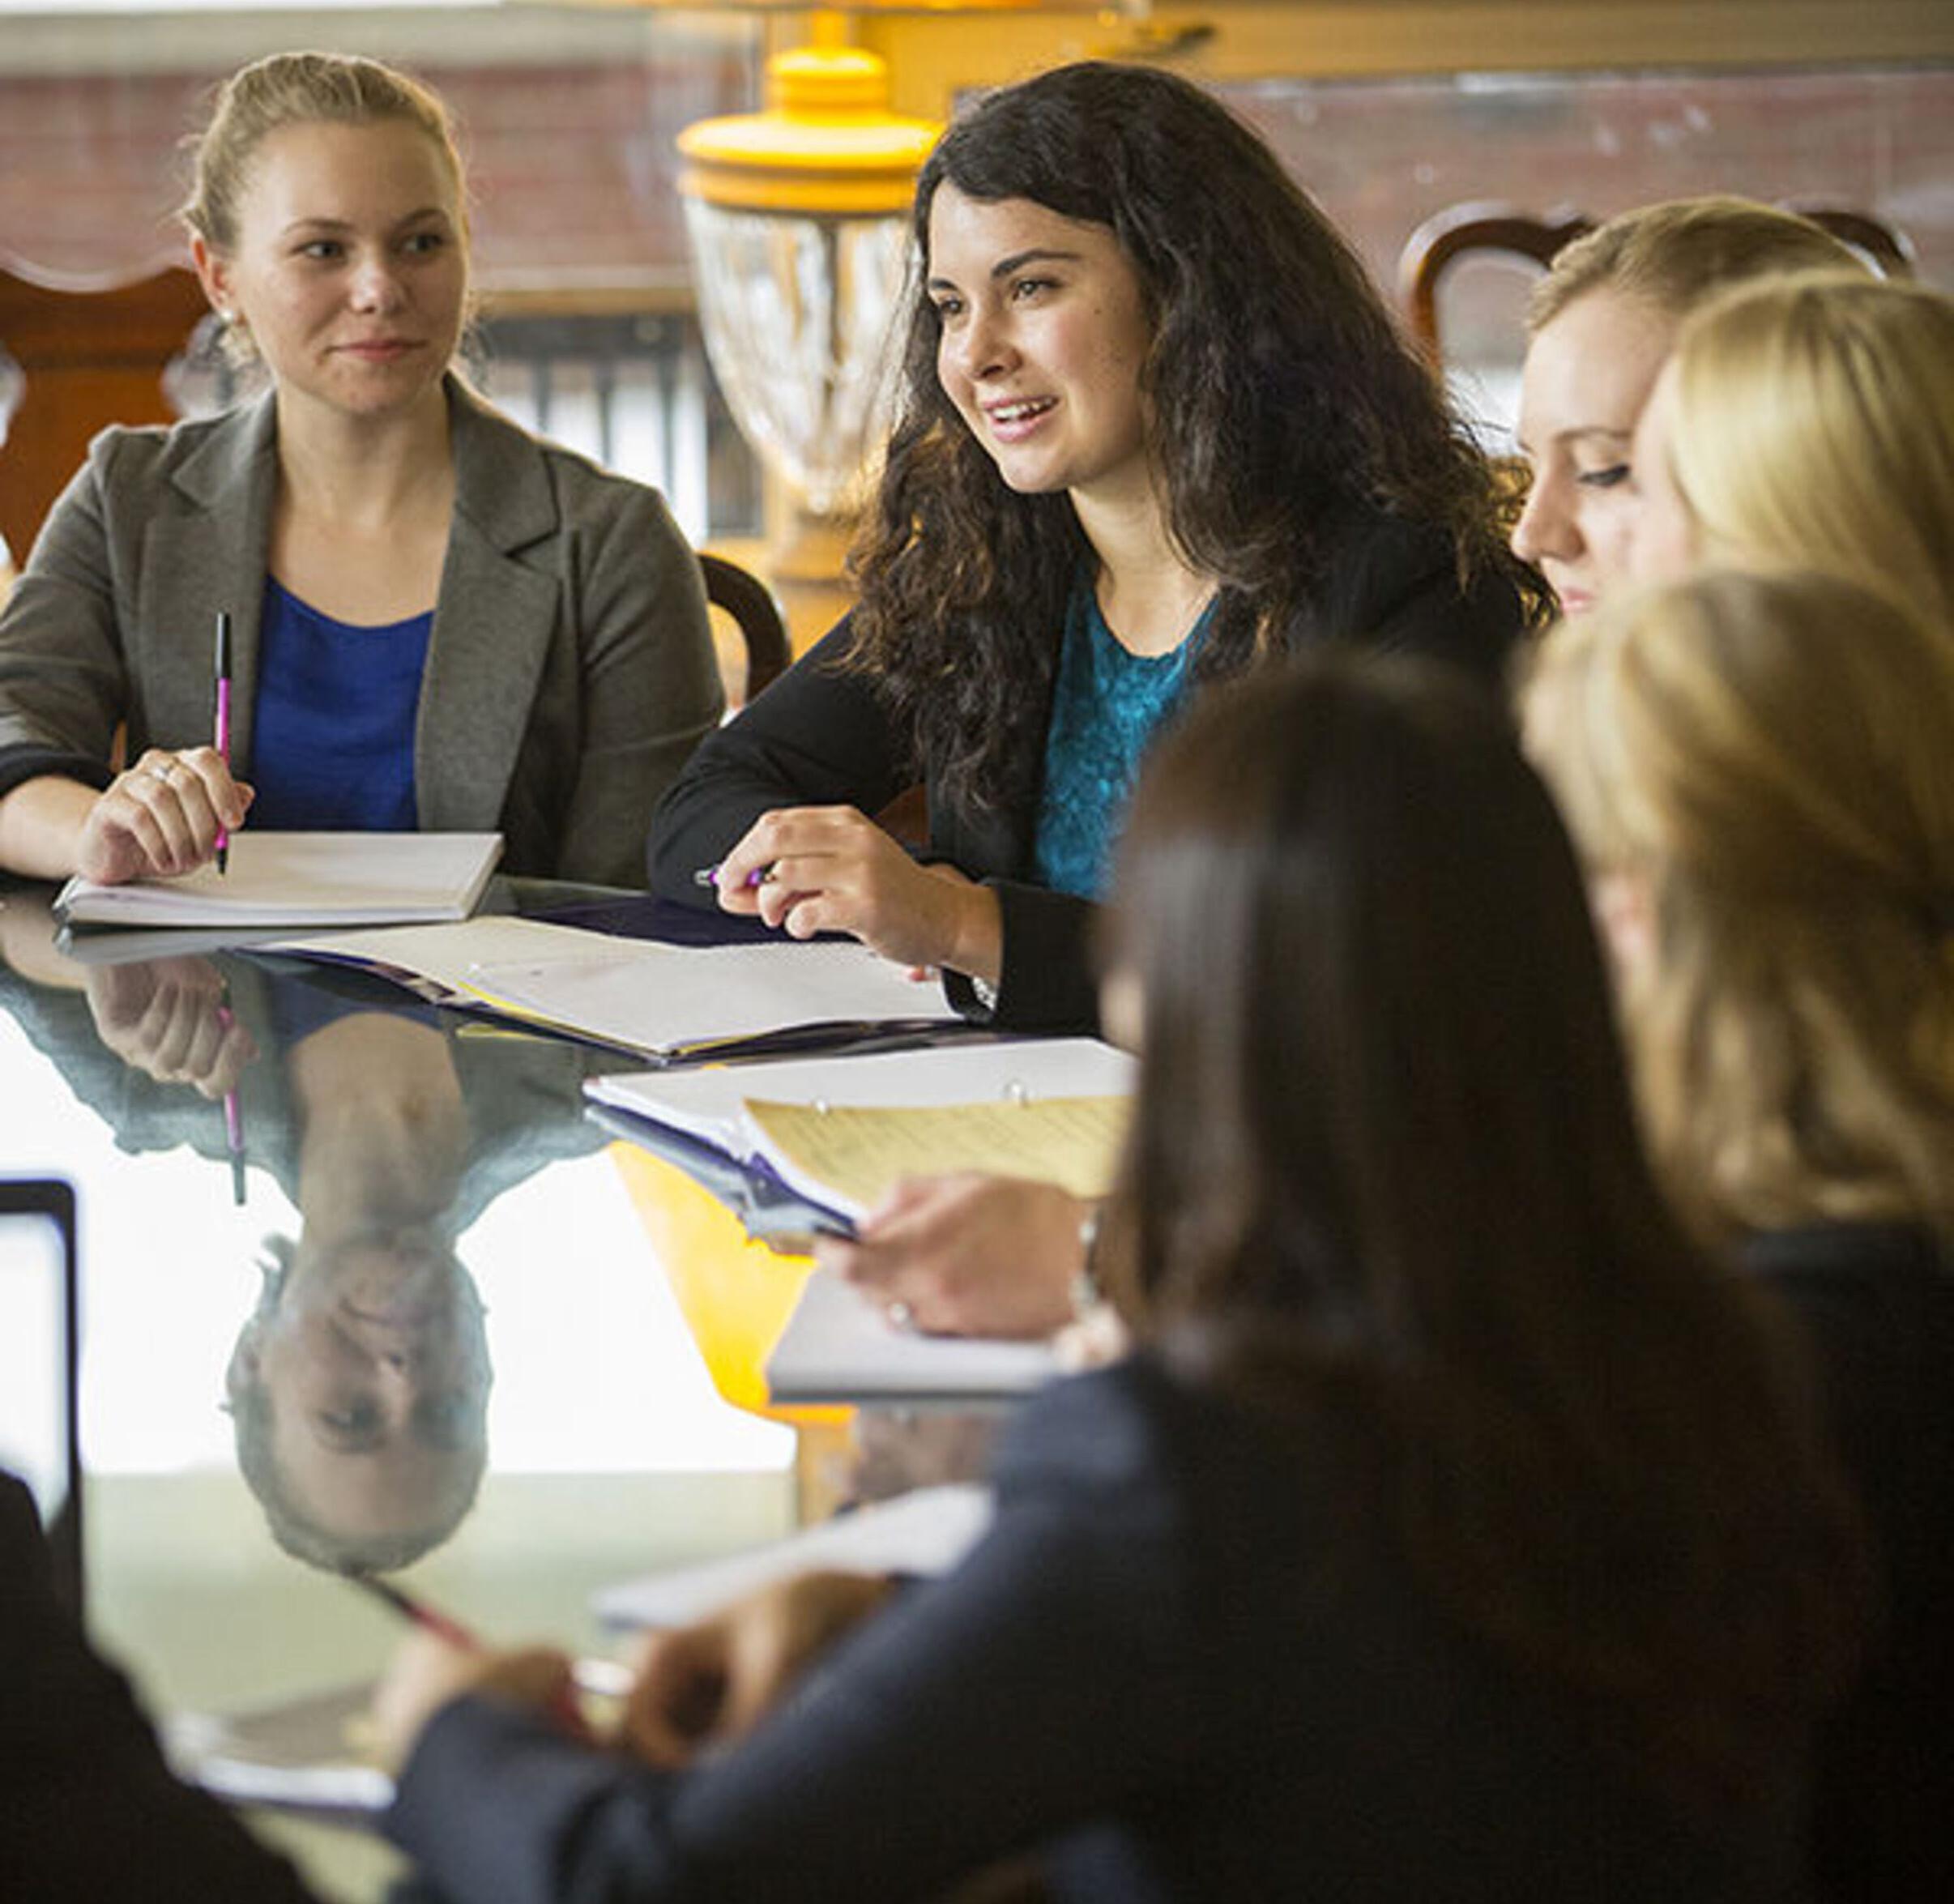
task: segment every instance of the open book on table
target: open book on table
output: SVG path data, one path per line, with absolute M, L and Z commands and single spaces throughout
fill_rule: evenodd
M 390 980 L 437 1004 L 467 1009 L 608 1048 L 660 1066 L 761 1052 L 954 1037 L 968 1029 L 933 986 L 913 982 L 897 967 L 853 941 L 690 946 L 624 937 L 520 917 L 490 915 L 455 924 L 384 929 L 269 941 L 252 950 L 356 968 Z
M 68 881 L 54 900 L 54 911 L 68 925 L 224 928 L 299 927 L 463 920 L 473 911 L 502 849 L 498 833 L 288 832 L 246 830 L 231 839 L 224 873 L 210 862 L 186 874 L 104 885 L 76 877 Z
M 744 1065 L 679 1074 L 634 1074 L 591 1078 L 584 1088 L 610 1129 L 634 1138 L 691 1174 L 736 1210 L 753 1233 L 779 1241 L 780 1229 L 847 1232 L 902 1176 L 965 1170 L 1032 1177 L 1059 1184 L 1086 1198 L 1105 1194 L 1125 1123 L 1133 1073 L 1131 1058 L 1094 1039 L 971 1041 L 931 1049 Z

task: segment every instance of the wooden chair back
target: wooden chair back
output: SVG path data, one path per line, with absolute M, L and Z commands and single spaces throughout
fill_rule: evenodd
M 710 604 L 723 612 L 736 627 L 744 651 L 744 671 L 738 701 L 749 702 L 791 664 L 791 655 L 788 631 L 782 607 L 769 587 L 756 574 L 727 557 L 704 552 L 699 557 Z
M 16 565 L 23 565 L 48 509 L 83 461 L 90 440 L 106 425 L 167 422 L 176 417 L 162 383 L 169 365 L 184 353 L 209 307 L 194 273 L 174 267 L 136 282 L 99 289 L 64 289 L 28 275 L 16 262 L 0 255 L 0 344 L 22 373 L 20 395 L 0 446 L 0 531 Z
M 1435 362 L 1443 356 L 1438 309 L 1441 284 L 1447 272 L 1463 258 L 1473 255 L 1520 258 L 1545 269 L 1564 245 L 1594 228 L 1595 220 L 1576 209 L 1562 207 L 1541 216 L 1500 201 L 1470 201 L 1438 211 L 1418 227 L 1400 254 L 1399 291 L 1413 335 Z M 1794 203 L 1785 208 L 1798 211 L 1861 252 L 1886 276 L 1911 276 L 1914 271 L 1915 247 L 1904 232 L 1872 214 L 1826 203 Z

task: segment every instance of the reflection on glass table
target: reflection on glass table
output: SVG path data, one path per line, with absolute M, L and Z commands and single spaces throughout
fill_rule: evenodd
M 98 1646 L 129 1666 L 153 1712 L 231 1711 L 322 1691 L 371 1676 L 399 1637 L 386 1613 L 348 1590 L 335 1569 L 393 1568 L 490 1639 L 547 1633 L 593 1651 L 608 1642 L 588 1611 L 595 1589 L 655 1566 L 703 1558 L 787 1532 L 800 1512 L 792 1430 L 728 1405 L 714 1390 L 635 1197 L 580 1104 L 582 1077 L 603 1060 L 568 1044 L 490 1031 L 403 1004 L 397 993 L 226 954 L 93 967 L 63 958 L 37 891 L 0 890 L 0 1168 L 70 1178 L 79 1196 L 83 1272 L 82 1437 L 88 1515 L 88 1618 Z M 378 1896 L 390 1860 L 377 1845 L 313 1831 L 297 1847 L 327 1896 Z M 234 1152 L 240 1152 L 245 1202 L 233 1202 Z

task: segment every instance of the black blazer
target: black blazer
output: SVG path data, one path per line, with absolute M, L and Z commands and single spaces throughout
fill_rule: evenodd
M 156 1904 L 308 1904 L 310 1895 L 292 1867 L 257 1842 L 215 1800 L 175 1780 L 126 1680 L 91 1651 L 75 1620 L 53 1595 L 36 1510 L 23 1483 L 0 1472 L 0 1896 L 11 1900 L 142 1900 Z
M 1839 1444 L 1867 1509 L 1883 1567 L 1886 1616 L 1867 1672 L 1821 1737 L 1815 1811 L 1820 1888 L 1833 1899 L 1892 1901 L 1954 1898 L 1954 1262 L 1926 1231 L 1902 1224 L 1822 1225 L 1749 1238 L 1744 1264 L 1789 1301 L 1807 1328 L 1827 1393 Z
M 738 716 L 704 741 L 660 801 L 651 829 L 649 872 L 655 891 L 693 907 L 714 903 L 695 882 L 697 870 L 718 863 L 766 811 L 796 805 L 849 805 L 873 816 L 921 777 L 928 798 L 928 855 L 993 886 L 1003 921 L 1003 967 L 994 1021 L 1009 1028 L 1057 1031 L 1097 1029 L 1097 1007 L 1088 952 L 1092 903 L 1030 883 L 1043 748 L 1026 750 L 1033 775 L 998 807 L 981 811 L 942 799 L 928 762 L 919 767 L 873 685 L 842 664 L 851 638 L 846 620 Z M 1293 648 L 1331 638 L 1445 657 L 1498 686 L 1510 647 L 1524 625 L 1524 606 L 1508 575 L 1489 570 L 1461 594 L 1448 538 L 1381 514 L 1355 520 L 1346 530 L 1311 621 L 1291 637 Z M 1050 719 L 1051 670 L 1039 684 L 1027 684 L 1023 715 L 1043 732 Z M 962 974 L 945 977 L 950 1001 L 971 1017 L 990 1017 Z
M 540 1718 L 484 1698 L 460 1699 L 436 1714 L 405 1769 L 387 1829 L 450 1904 L 917 1899 L 1003 1856 L 1035 1850 L 1061 1899 L 1336 1899 L 1338 1904 L 1578 1900 L 1590 1904 L 1799 1897 L 1792 1808 L 1759 1792 L 1760 1819 L 1725 1819 L 1713 1845 L 1676 1825 L 1554 1700 L 1450 1624 L 1400 1565 L 1347 1536 L 1334 1502 L 1350 1488 L 1325 1452 L 1337 1437 L 1287 1438 L 1143 1359 L 1047 1389 L 1009 1427 L 995 1469 L 997 1514 L 990 1534 L 953 1574 L 914 1586 L 850 1636 L 744 1747 L 676 1777 L 570 1743 Z

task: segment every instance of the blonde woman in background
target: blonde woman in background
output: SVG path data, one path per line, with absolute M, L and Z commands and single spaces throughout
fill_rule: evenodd
M 1544 574 L 1568 615 L 1585 611 L 1627 577 L 1631 514 L 1630 447 L 1635 425 L 1685 315 L 1733 283 L 1812 268 L 1858 269 L 1853 251 L 1806 218 L 1737 197 L 1708 196 L 1649 205 L 1624 212 L 1563 248 L 1530 297 L 1517 438 L 1533 475 L 1526 506 L 1512 535 L 1512 549 Z
M 1743 288 L 1700 311 L 1683 327 L 1636 430 L 1632 570 L 1640 580 L 1670 578 L 1707 560 L 1759 567 L 1806 566 L 1845 577 L 1915 612 L 1939 630 L 1954 631 L 1954 299 L 1922 284 L 1820 274 Z
M 1525 699 L 1529 745 L 1554 787 L 1582 855 L 1615 961 L 1644 1121 L 1671 1195 L 1701 1232 L 1783 1294 L 1808 1325 L 1840 1437 L 1882 1546 L 1888 1599 L 1883 1646 L 1824 1744 L 1817 1808 L 1819 1862 L 1832 1896 L 1861 1899 L 1954 1896 L 1954 643 L 1853 583 L 1829 577 L 1717 573 L 1630 599 L 1546 643 Z
M 262 401 L 211 420 L 103 433 L 52 513 L 0 617 L 0 868 L 33 877 L 121 879 L 183 872 L 211 858 L 220 828 L 289 829 L 501 830 L 506 872 L 641 886 L 644 818 L 723 706 L 698 566 L 657 493 L 529 435 L 467 390 L 451 367 L 470 302 L 466 188 L 446 108 L 418 82 L 370 60 L 288 53 L 247 66 L 225 83 L 198 150 L 195 186 L 183 213 L 198 275 L 229 334 L 245 337 L 272 385 Z M 228 761 L 212 745 L 214 632 L 221 613 L 232 625 L 234 715 Z

